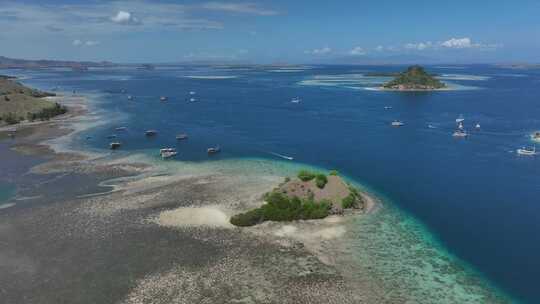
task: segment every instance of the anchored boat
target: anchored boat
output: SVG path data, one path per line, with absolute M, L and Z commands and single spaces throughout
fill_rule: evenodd
M 158 133 L 157 132 L 156 130 L 147 130 L 146 132 L 145 130 L 145 135 L 149 137 L 154 136 Z
M 178 154 L 175 148 L 162 148 L 164 149 L 160 149 L 160 154 L 163 159 L 165 159 L 173 157 L 177 155 Z
M 184 140 L 188 139 L 188 135 L 184 133 L 182 134 L 180 134 L 176 135 L 176 139 L 179 140 Z
M 117 142 L 114 142 L 110 143 L 110 148 L 111 150 L 115 150 L 119 148 L 120 148 L 121 144 L 122 143 Z
M 404 123 L 403 122 L 398 120 L 394 120 L 391 124 L 391 126 L 397 127 L 404 126 Z
M 222 149 L 218 146 L 214 147 L 212 147 L 207 149 L 208 154 L 215 154 L 220 152 L 221 150 Z
M 536 149 L 536 147 L 530 148 L 522 147 L 524 148 L 518 149 L 516 150 L 517 154 L 522 155 L 533 156 L 537 154 Z
M 296 97 L 292 99 L 291 102 L 292 103 L 300 103 L 301 101 L 302 100 L 298 97 Z

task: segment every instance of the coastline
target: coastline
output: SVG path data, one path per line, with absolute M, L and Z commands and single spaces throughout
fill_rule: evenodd
M 225 234 L 214 241 L 220 243 L 224 241 L 231 242 L 231 237 L 237 238 L 242 247 L 250 247 L 252 256 L 242 258 L 252 260 L 251 267 L 262 275 L 269 270 L 255 266 L 254 261 L 268 255 L 281 259 L 289 255 L 287 266 L 278 264 L 270 267 L 277 272 L 270 285 L 266 276 L 261 277 L 253 288 L 258 289 L 265 285 L 278 289 L 279 283 L 303 281 L 296 291 L 304 294 L 309 301 L 304 303 L 325 303 L 339 299 L 343 303 L 353 303 L 359 298 L 371 297 L 369 292 L 354 292 L 355 288 L 344 280 L 344 268 L 338 267 L 336 253 L 345 231 L 343 223 L 356 216 L 351 214 L 336 218 L 298 223 L 270 223 L 275 229 L 282 230 L 290 224 L 314 231 L 300 239 L 285 235 L 277 235 L 261 226 L 251 231 L 228 227 L 228 217 L 233 213 L 258 204 L 263 193 L 275 186 L 284 177 L 271 173 L 257 173 L 258 179 L 235 178 L 235 174 L 227 173 L 228 168 L 207 168 L 200 170 L 195 163 L 190 173 L 171 174 L 170 169 L 142 161 L 132 161 L 138 157 L 117 158 L 71 150 L 57 143 L 61 141 L 67 142 L 76 133 L 85 129 L 77 124 L 87 118 L 88 109 L 82 97 L 58 97 L 65 101 L 69 99 L 70 112 L 50 121 L 17 125 L 17 137 L 12 149 L 23 155 L 37 156 L 47 160 L 30 169 L 32 174 L 45 175 L 63 175 L 76 174 L 98 176 L 99 184 L 112 187 L 108 191 L 85 195 L 68 196 L 61 200 L 27 208 L 16 208 L 16 203 L 2 210 L 11 218 L 0 226 L 0 235 L 23 223 L 38 236 L 44 233 L 37 225 L 26 221 L 31 218 L 48 227 L 69 226 L 70 234 L 93 238 L 99 235 L 95 230 L 102 230 L 98 226 L 124 212 L 135 211 L 142 212 L 145 216 L 120 216 L 126 220 L 136 222 L 137 230 L 157 229 L 162 231 L 158 237 L 178 233 L 197 241 L 201 230 L 211 234 Z M 146 270 L 145 275 L 132 282 L 131 289 L 120 292 L 124 303 L 140 303 L 138 299 L 147 297 L 146 277 L 150 273 Z M 204 201 L 199 200 L 175 202 L 171 200 L 171 195 L 187 185 L 194 188 L 209 187 L 202 193 Z M 190 217 L 201 215 L 204 221 L 178 225 L 174 218 L 167 223 L 161 220 L 162 213 L 188 210 Z M 55 240 L 74 247 L 71 251 L 78 251 L 79 244 L 61 232 L 68 227 L 63 227 L 61 231 L 46 229 Z M 274 300 L 281 299 L 285 303 L 303 303 L 295 292 L 275 296 Z M 168 276 L 186 275 L 185 271 L 175 267 L 154 278 L 161 282 Z M 1 253 L 10 256 L 14 266 L 22 266 L 29 261 L 16 260 L 14 253 Z M 87 220 L 86 231 L 72 225 L 83 218 Z M 247 267 L 242 259 L 226 257 L 229 262 Z M 162 282 L 161 286 L 156 287 L 164 293 L 169 292 L 169 283 Z M 181 195 L 187 197 L 198 196 L 196 189 L 191 189 Z M 198 271 L 187 276 L 197 276 L 201 273 L 212 274 L 204 267 Z M 373 210 L 374 200 L 369 199 L 366 209 Z M 259 252 L 260 245 L 271 248 L 268 252 Z M 213 222 L 216 214 L 223 219 L 217 225 Z M 241 272 L 233 278 L 241 286 Z M 19 234 L 20 239 L 12 237 L 24 244 L 25 235 Z M 43 258 L 32 257 L 40 260 L 54 258 L 45 253 Z M 8 293 L 8 298 L 17 299 L 15 293 Z M 323 246 L 314 246 L 322 241 L 329 244 Z M 185 297 L 195 299 L 196 293 Z M 263 167 L 271 164 L 260 161 Z M 259 236 L 261 240 L 254 241 L 254 236 Z M 208 223 L 208 214 L 214 215 Z M 242 296 L 251 296 L 245 290 Z M 0 283 L 7 278 L 0 276 Z M 298 257 L 304 262 L 298 265 Z M 23 255 L 32 255 L 24 250 Z M 64 214 L 56 214 L 61 209 Z M 260 300 L 269 299 L 261 296 Z M 170 244 L 175 247 L 181 244 Z M 230 284 L 224 281 L 219 284 Z M 208 201 L 214 202 L 207 206 Z M 39 195 L 35 200 L 40 201 Z
M 217 291 L 204 290 L 204 297 L 218 301 L 228 295 L 227 290 L 236 290 L 233 299 L 251 298 L 252 302 L 271 303 L 345 303 L 419 300 L 401 288 L 399 292 L 390 292 L 394 287 L 365 264 L 377 264 L 373 256 L 363 255 L 359 263 L 354 251 L 359 250 L 358 235 L 374 237 L 373 227 L 358 229 L 358 223 L 372 222 L 389 209 L 376 202 L 378 198 L 362 190 L 362 195 L 367 199 L 366 214 L 351 214 L 341 217 L 334 216 L 321 220 L 284 223 L 268 222 L 252 228 L 236 228 L 227 223 L 232 214 L 260 205 L 260 196 L 282 181 L 285 175 L 305 166 L 301 164 L 286 168 L 280 167 L 281 162 L 260 159 L 246 160 L 225 160 L 203 163 L 179 162 L 159 162 L 145 155 L 113 156 L 78 153 L 66 148 L 65 144 L 74 133 L 85 128 L 72 126 L 85 118 L 87 111 L 63 121 L 51 121 L 53 127 L 28 126 L 37 129 L 16 150 L 27 154 L 45 156 L 49 160 L 31 169 L 34 174 L 49 175 L 65 175 L 78 174 L 98 177 L 93 182 L 106 186 L 106 190 L 65 197 L 64 199 L 27 209 L 5 208 L 6 222 L 0 225 L 0 235 L 25 227 L 25 233 L 13 233 L 8 244 L 19 249 L 11 253 L 0 253 L 8 256 L 16 267 L 32 268 L 56 259 L 74 259 L 66 266 L 55 264 L 65 276 L 61 291 L 69 299 L 79 293 L 90 293 L 87 302 L 112 302 L 99 296 L 105 292 L 113 293 L 114 302 L 141 303 L 151 300 L 161 304 L 176 300 L 197 301 L 203 296 L 197 285 L 213 286 Z M 77 263 L 87 263 L 83 273 L 90 273 L 99 268 L 98 274 L 84 280 L 74 287 L 67 282 L 81 278 Z M 16 276 L 23 281 L 34 276 L 52 279 L 49 274 L 33 270 Z M 49 246 L 48 242 L 56 243 L 43 257 L 33 256 L 32 251 L 41 252 Z M 171 290 L 184 290 L 186 283 L 189 288 L 182 298 L 170 294 Z M 134 270 L 135 275 L 122 271 L 112 272 L 119 264 Z M 107 277 L 120 282 L 107 285 L 98 282 Z M 106 248 L 106 243 L 119 242 L 118 248 Z M 47 242 L 32 243 L 45 234 Z M 68 254 L 61 252 L 60 247 L 70 247 Z M 17 298 L 16 292 L 8 292 L 9 297 Z M 130 250 L 145 252 L 142 257 Z M 0 275 L 0 285 L 8 280 Z M 44 283 L 43 291 L 53 287 Z M 38 297 L 40 290 L 36 290 L 31 296 Z M 149 261 L 147 256 L 159 256 L 158 262 L 155 257 Z M 17 247 L 17 241 L 29 248 Z M 87 284 L 96 284 L 89 292 Z M 29 260 L 16 259 L 19 254 Z M 359 246 L 372 247 L 371 242 Z M 98 248 L 89 248 L 86 242 Z

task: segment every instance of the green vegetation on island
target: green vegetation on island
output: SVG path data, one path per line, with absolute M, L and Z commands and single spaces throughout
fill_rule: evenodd
M 396 78 L 391 81 L 384 84 L 383 87 L 384 89 L 397 90 L 434 90 L 446 88 L 446 84 L 437 79 L 432 75 L 428 74 L 423 67 L 416 65 L 410 67 L 404 72 L 400 73 Z
M 31 121 L 38 120 L 47 120 L 57 115 L 63 114 L 67 112 L 67 108 L 50 100 L 44 99 L 44 97 L 55 96 L 55 94 L 45 92 L 29 88 L 13 80 L 13 77 L 0 75 L 0 125 L 5 124 L 15 124 L 25 120 Z
M 330 175 L 302 170 L 298 174 L 297 178 L 286 178 L 285 181 L 272 191 L 265 194 L 263 198 L 266 203 L 260 207 L 233 216 L 230 220 L 231 224 L 238 226 L 252 226 L 267 221 L 286 221 L 320 219 L 324 218 L 331 214 L 338 214 L 342 213 L 344 209 L 362 208 L 364 204 L 363 199 L 358 190 L 347 184 L 338 176 L 336 171 L 332 171 Z

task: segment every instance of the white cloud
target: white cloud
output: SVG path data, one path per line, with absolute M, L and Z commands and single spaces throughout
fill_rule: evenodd
M 350 49 L 349 54 L 355 56 L 366 55 L 366 52 L 362 47 L 358 46 L 356 47 L 354 47 L 351 51 Z
M 432 42 L 428 41 L 429 42 L 410 43 L 408 43 L 403 47 L 406 49 L 410 49 L 417 50 L 421 51 L 426 49 L 431 48 L 434 46 Z
M 120 11 L 116 12 L 118 13 L 109 19 L 114 22 L 119 24 L 128 25 L 137 25 L 141 24 L 140 20 L 133 16 L 132 13 L 125 11 L 120 10 Z
M 78 39 L 77 39 L 72 42 L 73 47 L 74 46 L 79 47 L 83 47 L 85 46 L 90 47 L 99 45 L 100 43 L 99 41 L 95 41 L 91 40 L 85 41 Z
M 86 41 L 85 44 L 87 46 L 95 46 L 100 44 L 100 42 L 99 41 L 95 41 L 89 40 L 90 41 Z
M 451 48 L 455 48 L 459 49 L 466 48 L 478 47 L 481 45 L 477 44 L 472 44 L 471 39 L 467 37 L 463 38 L 452 38 L 443 42 L 439 43 L 442 47 Z
M 199 5 L 187 5 L 171 3 L 161 3 L 148 0 L 128 1 L 123 0 L 117 1 L 94 1 L 90 3 L 66 4 L 52 4 L 9 2 L 0 1 L 0 26 L 2 33 L 15 38 L 22 36 L 31 36 L 47 34 L 54 32 L 60 32 L 66 36 L 91 35 L 110 35 L 118 32 L 133 31 L 159 31 L 165 29 L 170 31 L 193 30 L 213 30 L 224 28 L 222 22 L 216 19 L 212 20 L 201 17 L 204 13 Z M 137 26 L 115 26 L 117 25 L 139 25 Z M 195 17 L 194 10 L 199 11 Z
M 257 5 L 253 3 L 239 3 L 217 2 L 209 2 L 202 5 L 201 4 L 201 8 L 211 10 L 228 12 L 235 13 L 258 15 L 268 16 L 272 15 L 276 15 L 279 13 L 276 11 L 262 8 Z
M 322 48 L 310 50 L 305 51 L 304 53 L 308 54 L 317 55 L 324 55 L 328 54 L 332 52 L 332 49 L 329 47 L 327 46 Z

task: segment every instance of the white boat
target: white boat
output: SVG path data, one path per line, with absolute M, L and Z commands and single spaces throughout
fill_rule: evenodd
M 461 115 L 455 120 L 457 124 L 462 123 L 465 119 L 464 120 L 463 115 L 459 114 Z
M 536 149 L 536 147 L 533 147 L 532 149 L 524 147 L 520 149 L 518 149 L 516 150 L 517 154 L 522 155 L 533 156 L 537 154 Z
M 437 128 L 433 125 L 432 124 L 428 124 L 428 128 L 430 129 L 434 129 Z
M 476 129 L 480 129 L 481 127 L 479 123 L 478 122 L 475 126 Z
M 156 130 L 147 130 L 146 132 L 145 130 L 145 135 L 148 136 L 154 136 L 158 133 L 157 132 Z
M 385 106 L 384 109 L 387 110 L 392 109 L 392 106 Z
M 190 100 L 190 102 L 194 102 L 197 100 L 194 98 L 190 98 L 189 102 Z
M 531 135 L 531 139 L 535 141 L 540 141 L 540 132 L 535 132 L 535 133 Z
M 111 150 L 115 150 L 119 148 L 121 145 L 121 143 L 117 142 L 111 142 L 110 144 L 110 148 Z
M 218 146 L 214 147 L 212 147 L 207 149 L 207 153 L 210 154 L 215 154 L 220 152 L 221 150 L 222 149 Z
M 179 140 L 184 140 L 188 139 L 188 135 L 184 133 L 176 135 L 176 139 Z
M 452 136 L 455 137 L 467 137 L 468 135 L 469 134 L 465 131 L 461 129 L 459 129 L 455 131 Z
M 162 158 L 167 159 L 165 158 L 170 158 L 176 156 L 178 153 L 175 148 L 162 148 L 164 149 L 160 149 L 160 154 Z
M 127 127 L 118 127 L 114 129 L 117 131 L 126 131 L 127 129 Z
M 194 91 L 190 91 L 189 93 L 190 95 L 194 95 L 197 93 Z
M 296 97 L 292 99 L 291 102 L 292 103 L 300 103 L 301 101 L 302 100 L 298 97 Z
M 403 122 L 398 120 L 394 120 L 391 124 L 393 126 L 397 127 L 404 126 L 404 123 Z
M 161 96 L 160 98 L 160 102 L 161 100 L 163 102 L 168 100 L 168 97 L 164 96 Z
M 133 96 L 129 95 L 127 97 L 128 100 L 133 100 Z

